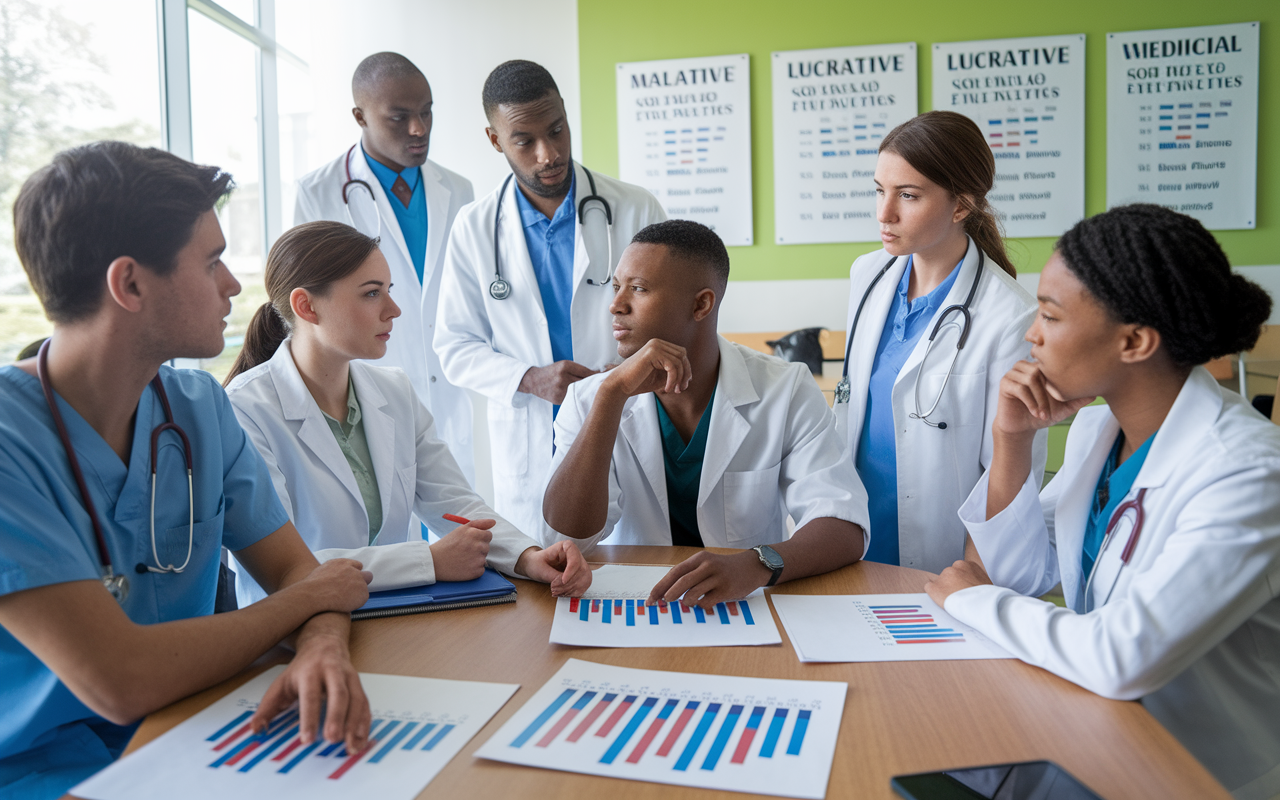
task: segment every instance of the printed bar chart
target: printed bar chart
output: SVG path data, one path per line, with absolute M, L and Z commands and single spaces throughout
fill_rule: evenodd
M 304 745 L 298 709 L 290 709 L 276 716 L 261 732 L 254 732 L 249 723 L 265 690 L 284 668 L 277 666 L 73 789 L 76 796 L 92 800 L 104 800 L 171 795 L 174 786 L 182 786 L 183 800 L 210 800 L 233 797 L 237 800 L 274 800 L 281 796 L 336 799 L 371 795 L 388 800 L 409 800 L 419 792 L 516 691 L 514 685 L 362 674 L 360 678 L 374 713 L 366 745 L 358 752 L 348 752 L 342 742 L 330 743 L 321 738 Z
M 1010 658 L 1008 653 L 973 629 L 960 623 L 923 593 L 855 596 L 773 595 L 772 602 L 801 660 L 830 662 L 958 660 Z
M 801 797 L 824 796 L 847 685 L 636 670 L 571 660 L 477 752 L 477 756 L 532 766 L 673 784 Z M 768 730 L 762 738 L 758 735 L 768 719 Z
M 648 603 L 651 588 L 668 573 L 665 567 L 608 565 L 595 571 L 591 590 L 582 598 L 562 598 L 558 600 L 550 638 L 551 643 L 582 646 L 637 647 L 721 646 L 776 644 L 782 641 L 762 593 L 718 604 L 709 611 L 682 603 Z

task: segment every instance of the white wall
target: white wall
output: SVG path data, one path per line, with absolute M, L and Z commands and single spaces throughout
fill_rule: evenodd
M 433 160 L 470 178 L 479 197 L 494 187 L 509 171 L 502 155 L 495 152 L 484 137 L 485 120 L 481 104 L 482 86 L 491 69 L 506 60 L 520 57 L 538 62 L 551 71 L 564 97 L 573 134 L 577 137 L 581 126 L 576 0 L 543 0 L 537 4 L 510 0 L 361 0 L 319 0 L 310 7 L 314 17 L 308 56 L 313 92 L 306 165 L 311 170 L 341 154 L 358 138 L 359 130 L 352 117 L 351 76 L 360 60 L 375 52 L 389 50 L 402 53 L 422 69 L 431 84 L 434 98 L 434 120 L 429 155 Z M 581 152 L 580 139 L 575 139 L 574 153 Z M 291 219 L 292 208 L 285 210 L 285 220 Z

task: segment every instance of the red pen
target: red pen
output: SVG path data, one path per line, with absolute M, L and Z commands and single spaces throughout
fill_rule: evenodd
M 449 514 L 445 514 L 441 517 L 446 520 L 462 525 L 469 524 L 471 520 L 465 518 L 457 515 Z

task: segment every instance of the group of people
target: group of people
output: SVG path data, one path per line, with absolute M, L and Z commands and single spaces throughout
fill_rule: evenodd
M 118 755 L 141 716 L 233 675 L 282 640 L 297 652 L 251 718 L 257 727 L 297 702 L 302 736 L 365 746 L 371 713 L 347 650 L 349 615 L 374 590 L 477 577 L 486 566 L 577 597 L 592 581 L 585 556 L 599 542 L 734 548 L 734 555 L 699 550 L 652 588 L 651 602 L 714 603 L 867 559 L 935 572 L 925 590 L 949 612 L 1019 657 L 1109 698 L 1138 699 L 1239 798 L 1273 798 L 1280 784 L 1280 431 L 1199 365 L 1253 346 L 1272 306 L 1264 290 L 1233 273 L 1218 243 L 1196 220 L 1153 205 L 1124 206 L 1081 221 L 1060 239 L 1032 298 L 1018 283 L 987 198 L 995 163 L 978 127 L 958 113 L 929 111 L 884 138 L 874 178 L 883 248 L 853 262 L 844 376 L 831 409 L 805 368 L 727 341 L 716 328 L 731 261 L 716 232 L 693 221 L 668 220 L 651 194 L 576 163 L 563 102 L 551 74 L 527 60 L 498 65 L 482 91 L 488 138 L 512 173 L 477 202 L 467 180 L 428 159 L 433 103 L 428 79 L 402 55 L 381 52 L 362 61 L 352 81 L 359 142 L 299 183 L 295 225 L 272 246 L 265 272 L 267 295 L 223 390 L 209 374 L 165 367 L 171 358 L 216 356 L 238 281 L 226 269 L 216 207 L 233 187 L 229 174 L 157 151 L 108 141 L 63 152 L 24 184 L 14 209 L 17 252 L 56 331 L 36 357 L 0 369 L 0 690 L 0 786 L 7 797 L 56 797 Z M 470 390 L 486 396 L 494 481 L 493 507 L 475 493 Z M 1062 468 L 1043 489 L 1048 427 L 1075 415 Z M 236 574 L 239 609 L 213 614 L 223 548 Z M 1036 598 L 1061 582 L 1066 608 Z

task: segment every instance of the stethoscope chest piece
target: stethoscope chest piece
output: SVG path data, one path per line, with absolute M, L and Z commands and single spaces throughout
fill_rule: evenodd
M 837 405 L 842 404 L 848 404 L 850 397 L 850 381 L 846 374 L 838 383 L 835 390 L 835 402 Z
M 123 605 L 129 594 L 130 585 L 126 575 L 116 573 L 109 567 L 104 570 L 102 577 L 102 581 L 104 586 L 115 600 L 119 604 Z
M 489 291 L 490 295 L 496 300 L 503 300 L 509 297 L 511 293 L 511 286 L 507 281 L 501 278 L 497 278 L 490 284 Z

